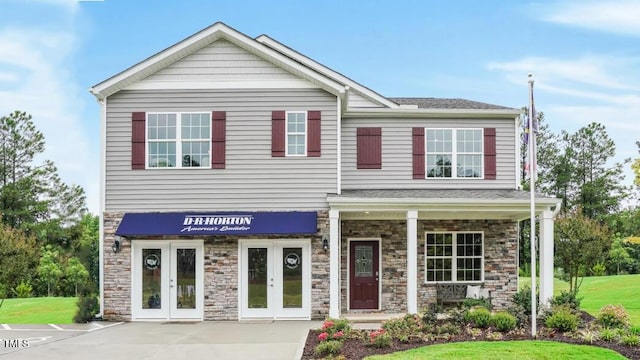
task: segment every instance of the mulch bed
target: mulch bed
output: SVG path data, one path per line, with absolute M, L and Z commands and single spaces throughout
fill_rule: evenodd
M 345 340 L 342 348 L 340 354 L 347 359 L 362 359 L 367 356 L 371 355 L 392 353 L 425 346 L 445 343 L 471 341 L 496 341 L 519 340 L 532 340 L 531 335 L 525 335 L 524 332 L 519 333 L 515 332 L 504 334 L 502 340 L 497 340 L 485 337 L 489 331 L 484 331 L 479 336 L 473 337 L 464 331 L 457 335 L 450 335 L 446 338 L 439 339 L 427 342 L 418 339 L 403 343 L 394 338 L 392 346 L 383 348 L 378 348 L 371 346 L 367 346 L 363 340 L 351 338 Z M 566 336 L 562 333 L 543 328 L 539 328 L 537 340 L 557 341 L 574 344 L 597 346 L 614 350 L 629 359 L 640 360 L 640 346 L 631 347 L 613 342 L 608 342 L 597 340 L 590 344 L 585 344 L 583 340 Z M 318 359 L 314 354 L 314 349 L 319 342 L 318 338 L 319 330 L 310 330 L 306 342 L 302 358 L 303 360 Z M 594 320 L 591 315 L 585 313 L 580 317 L 588 322 Z M 356 331 L 367 331 L 365 330 L 353 330 Z

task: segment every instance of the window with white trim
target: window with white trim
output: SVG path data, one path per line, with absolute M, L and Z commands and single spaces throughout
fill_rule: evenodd
M 425 129 L 425 138 L 426 144 L 425 148 L 426 174 L 426 178 L 481 178 L 483 166 L 483 129 Z
M 286 156 L 306 156 L 307 151 L 306 147 L 307 141 L 307 112 L 286 112 Z
M 425 282 L 479 282 L 484 280 L 483 234 L 480 232 L 427 232 L 425 235 Z
M 147 168 L 191 168 L 196 167 L 211 168 L 210 158 L 211 140 L 211 113 L 148 113 L 147 118 Z

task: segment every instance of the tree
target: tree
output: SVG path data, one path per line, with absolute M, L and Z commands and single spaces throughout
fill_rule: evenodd
M 598 221 L 589 218 L 583 214 L 580 208 L 564 214 L 557 219 L 555 225 L 555 263 L 561 265 L 564 271 L 565 279 L 570 283 L 570 291 L 576 293 L 580 285 L 578 279 L 588 274 L 594 265 L 604 262 L 611 246 L 610 236 L 606 227 L 601 225 Z
M 43 251 L 38 265 L 37 272 L 41 280 L 46 282 L 47 286 L 47 296 L 52 296 L 51 286 L 56 286 L 63 273 L 60 267 L 58 259 L 58 251 L 53 249 L 50 245 L 47 245 Z
M 564 189 L 565 211 L 581 208 L 584 215 L 593 219 L 600 219 L 606 215 L 619 210 L 620 201 L 628 195 L 628 188 L 622 185 L 623 173 L 623 164 L 618 163 L 610 164 L 611 160 L 615 155 L 615 143 L 608 135 L 604 126 L 598 123 L 592 123 L 573 134 L 569 134 L 565 131 L 562 132 L 563 154 L 558 158 L 559 173 L 569 174 L 565 176 L 557 176 L 556 181 L 556 189 Z
M 19 285 L 21 281 L 30 282 L 36 275 L 35 270 L 37 263 L 37 249 L 34 237 L 27 236 L 24 232 L 11 228 L 4 224 L 0 223 L 0 293 L 6 296 L 13 294 L 12 290 Z
M 632 164 L 632 169 L 634 173 L 635 177 L 634 178 L 634 184 L 639 187 L 640 187 L 640 158 L 637 159 L 636 158 Z M 640 141 L 636 141 L 636 144 L 639 149 L 639 153 L 640 151 Z
M 634 260 L 623 245 L 623 239 L 617 239 L 614 240 L 612 244 L 611 249 L 608 256 L 609 264 L 615 267 L 615 275 L 619 275 L 621 268 L 625 270 L 628 274 L 628 268 L 633 265 Z
M 67 185 L 60 178 L 53 162 L 45 160 L 40 163 L 36 161 L 44 152 L 45 142 L 43 134 L 37 130 L 31 116 L 21 111 L 16 111 L 6 116 L 0 117 L 0 210 L 3 214 L 2 221 L 14 228 L 18 228 L 34 235 L 40 243 L 55 243 L 66 237 L 64 229 L 78 221 L 86 211 L 84 190 L 76 185 Z
M 78 297 L 78 284 L 83 283 L 87 281 L 89 277 L 89 273 L 84 266 L 77 257 L 71 257 L 68 261 L 65 270 L 65 276 L 68 280 L 74 284 L 75 292 L 75 296 Z

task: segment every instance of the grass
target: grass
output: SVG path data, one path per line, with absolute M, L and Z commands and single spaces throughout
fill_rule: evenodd
M 0 323 L 13 324 L 46 324 L 50 323 L 59 324 L 70 324 L 77 311 L 77 298 L 73 297 L 39 297 L 37 298 L 28 298 L 6 299 L 0 309 Z
M 533 359 L 538 360 L 554 360 L 558 359 L 573 360 L 583 359 L 588 360 L 594 359 L 611 360 L 625 359 L 626 358 L 612 350 L 592 346 L 567 344 L 559 342 L 547 341 L 500 341 L 492 342 L 480 341 L 478 342 L 466 342 L 434 345 L 385 355 L 371 356 L 364 358 L 370 360 L 385 360 L 438 359 L 456 359 L 517 360 Z
M 585 277 L 579 289 L 578 297 L 582 297 L 581 308 L 585 311 L 594 316 L 598 315 L 600 308 L 608 304 L 619 304 L 625 307 L 629 315 L 632 324 L 636 325 L 640 325 L 640 297 L 636 294 L 640 294 L 640 274 L 632 275 L 605 276 L 597 277 Z M 568 283 L 554 278 L 554 292 L 557 296 L 562 290 L 569 290 Z M 531 284 L 530 278 L 520 277 L 519 288 Z

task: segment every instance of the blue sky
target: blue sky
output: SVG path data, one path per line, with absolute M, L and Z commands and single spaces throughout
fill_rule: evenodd
M 616 143 L 618 160 L 639 157 L 635 143 L 640 135 L 640 1 L 619 0 L 467 1 L 328 1 L 212 1 L 142 1 L 115 0 L 93 1 L 61 0 L 0 0 L 0 107 L 0 115 L 6 115 L 17 108 L 31 113 L 47 141 L 46 158 L 55 161 L 64 180 L 85 187 L 90 210 L 97 214 L 99 205 L 99 107 L 88 88 L 219 20 L 252 37 L 265 34 L 386 96 L 445 97 L 463 98 L 519 108 L 527 104 L 527 73 L 535 74 L 536 109 L 544 112 L 553 132 L 573 132 L 593 121 L 602 123 Z M 631 171 L 628 165 L 626 183 L 631 184 Z

